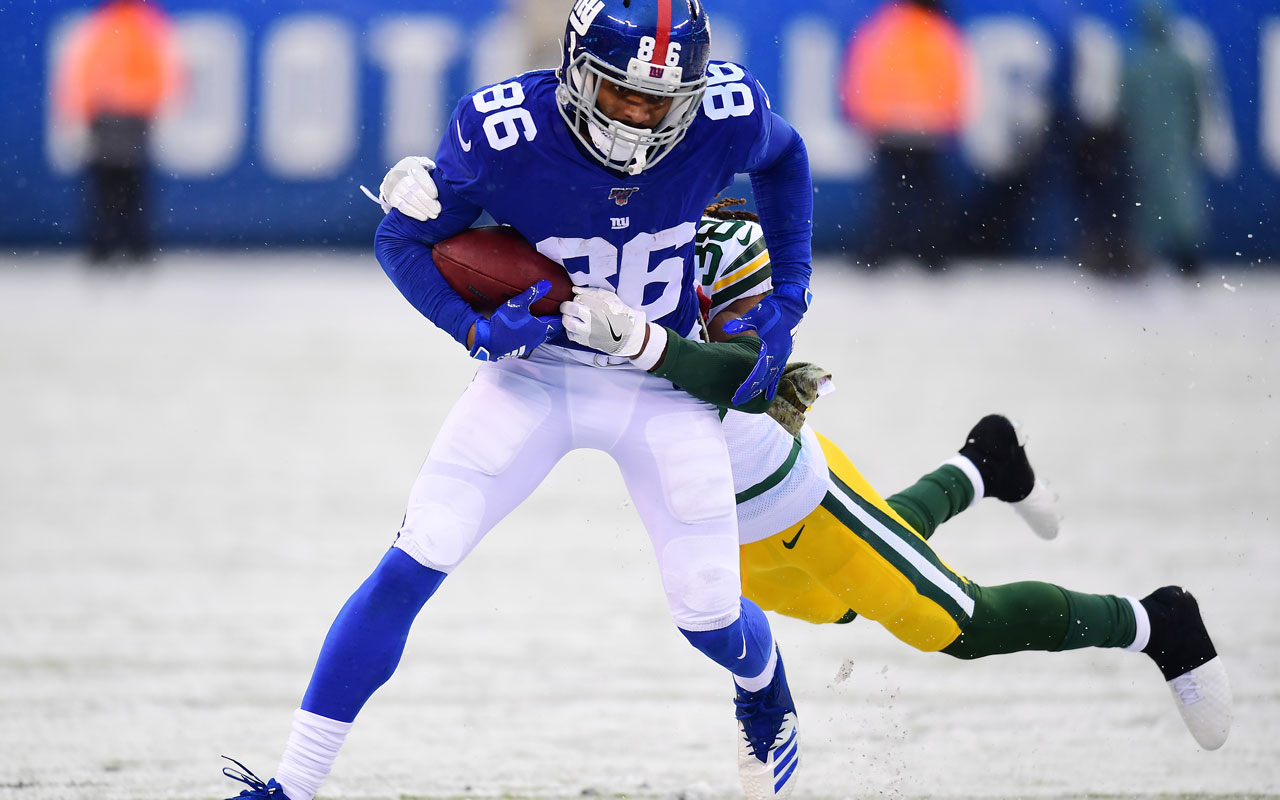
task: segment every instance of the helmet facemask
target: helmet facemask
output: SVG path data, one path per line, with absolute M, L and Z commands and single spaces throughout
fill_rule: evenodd
M 605 166 L 634 175 L 660 162 L 683 137 L 696 116 L 706 84 L 705 75 L 699 74 L 693 80 L 681 81 L 681 67 L 655 65 L 633 58 L 625 75 L 583 49 L 574 52 L 571 44 L 556 94 L 561 114 L 574 134 L 592 155 Z M 605 79 L 636 92 L 673 98 L 671 106 L 661 122 L 653 129 L 637 128 L 609 118 L 597 107 L 600 88 Z

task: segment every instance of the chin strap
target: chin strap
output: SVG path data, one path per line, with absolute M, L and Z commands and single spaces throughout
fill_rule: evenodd
M 586 125 L 589 136 L 596 149 L 606 158 L 610 166 L 632 175 L 638 174 L 644 170 L 647 165 L 649 148 L 633 148 L 630 156 L 625 163 L 612 157 L 618 148 L 618 142 L 606 132 L 588 121 Z M 627 126 L 621 126 L 628 130 L 641 130 L 631 128 Z

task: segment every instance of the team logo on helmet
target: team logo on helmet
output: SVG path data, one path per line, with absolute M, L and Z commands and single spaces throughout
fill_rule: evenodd
M 569 21 L 579 36 L 585 36 L 592 22 L 604 7 L 604 0 L 577 0 L 570 14 Z
M 692 0 L 576 0 L 569 14 L 563 42 L 564 47 L 556 96 L 561 115 L 586 152 L 609 168 L 634 175 L 657 164 L 679 143 L 697 116 L 707 82 L 706 72 L 710 49 L 709 22 L 701 4 Z M 637 127 L 607 116 L 598 106 L 600 87 L 607 82 L 641 94 L 670 98 L 665 116 L 651 127 Z

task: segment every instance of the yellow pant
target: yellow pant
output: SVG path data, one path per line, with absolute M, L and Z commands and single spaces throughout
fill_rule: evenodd
M 815 623 L 836 622 L 851 611 L 880 623 L 901 640 L 923 651 L 939 651 L 957 638 L 973 614 L 974 602 L 970 583 L 939 559 L 924 539 L 904 522 L 865 480 L 849 460 L 832 442 L 819 435 L 831 477 L 828 493 L 818 507 L 797 524 L 773 536 L 741 547 L 743 594 L 762 608 Z

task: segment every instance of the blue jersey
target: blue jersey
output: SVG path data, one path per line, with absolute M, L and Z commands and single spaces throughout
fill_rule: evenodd
M 645 312 L 647 318 L 686 336 L 695 329 L 698 314 L 693 257 L 695 234 L 705 206 L 740 173 L 753 172 L 780 160 L 779 134 L 788 142 L 799 139 L 789 125 L 771 113 L 765 92 L 743 67 L 727 62 L 712 62 L 708 68 L 709 83 L 700 111 L 681 142 L 660 162 L 635 176 L 612 170 L 582 152 L 556 105 L 557 79 L 552 71 L 535 71 L 479 90 L 463 98 L 454 111 L 436 158 L 435 178 L 444 210 L 439 218 L 422 224 L 393 213 L 384 223 L 427 245 L 466 229 L 485 210 L 500 224 L 511 225 L 541 252 L 564 266 L 576 285 L 613 289 L 626 304 Z M 410 300 L 442 327 L 451 327 L 410 296 Z M 582 350 L 562 335 L 551 343 Z M 466 329 L 450 330 L 461 341 Z M 380 241 L 379 256 L 387 266 Z

